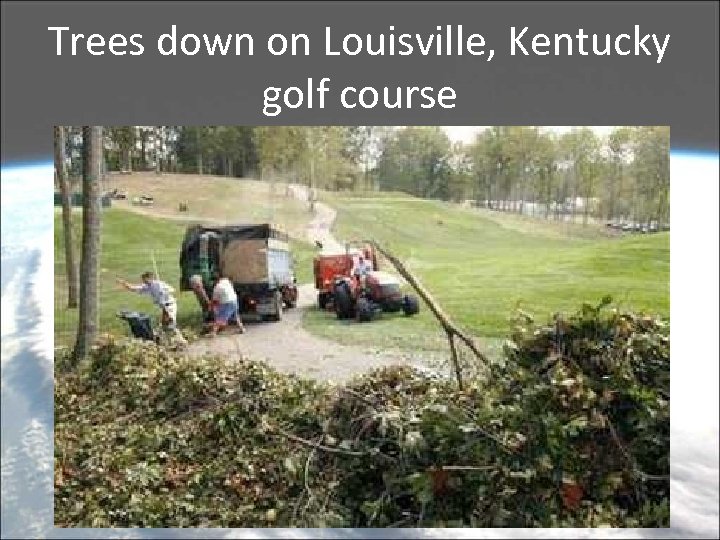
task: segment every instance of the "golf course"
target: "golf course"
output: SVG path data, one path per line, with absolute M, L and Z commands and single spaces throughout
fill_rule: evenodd
M 466 209 L 454 204 L 419 199 L 399 194 L 345 197 L 327 193 L 324 200 L 338 211 L 334 232 L 341 239 L 373 239 L 400 257 L 455 321 L 481 338 L 503 338 L 511 328 L 510 321 L 518 308 L 540 320 L 549 320 L 554 313 L 572 311 L 582 302 L 596 303 L 609 294 L 619 308 L 631 308 L 665 316 L 669 315 L 669 233 L 629 236 L 610 235 L 603 227 L 554 222 L 479 209 Z M 313 331 L 343 342 L 377 342 L 409 349 L 438 346 L 446 348 L 446 340 L 435 319 L 426 310 L 412 322 L 396 317 L 378 324 L 348 331 L 346 325 L 328 324 L 327 316 L 318 312 L 308 313 L 307 325 Z
M 617 128 L 605 137 L 586 127 L 559 134 L 534 127 L 492 127 L 479 132 L 472 145 L 452 145 L 439 127 L 203 127 L 83 126 L 81 138 L 73 126 L 56 128 L 55 299 L 55 523 L 59 526 L 106 527 L 667 527 L 669 522 L 670 323 L 669 312 L 670 238 L 666 130 L 661 127 Z M 142 282 L 147 287 L 140 296 L 129 284 Z M 70 194 L 83 198 L 71 207 Z M 75 152 L 63 162 L 63 149 Z
M 421 199 L 398 193 L 320 193 L 320 200 L 338 212 L 331 233 L 341 242 L 357 239 L 373 239 L 398 256 L 422 282 L 453 320 L 491 349 L 510 332 L 512 318 L 518 309 L 541 320 L 549 320 L 555 312 L 571 311 L 584 302 L 596 303 L 608 294 L 617 306 L 664 316 L 669 315 L 669 233 L 624 236 L 610 233 L 600 226 L 555 222 L 481 209 L 468 209 L 456 204 Z M 187 224 L 201 219 L 230 223 L 253 222 L 273 215 L 276 222 L 289 225 L 298 284 L 312 282 L 312 258 L 318 250 L 301 233 L 313 217 L 306 204 L 287 196 L 285 185 L 274 186 L 275 196 L 270 196 L 268 183 L 189 175 L 158 179 L 148 175 L 131 175 L 118 181 L 127 189 L 152 193 L 157 202 L 153 208 L 137 208 L 121 201 L 103 213 L 100 285 L 101 331 L 125 335 L 128 325 L 116 317 L 117 310 L 130 308 L 146 310 L 151 306 L 116 286 L 116 276 L 136 281 L 140 273 L 155 266 L 162 279 L 177 287 L 179 277 L 178 252 Z M 350 324 L 312 306 L 303 313 L 303 326 L 313 334 L 344 344 L 372 346 L 410 351 L 446 349 L 446 340 L 431 312 L 422 308 L 418 317 L 389 316 L 370 324 Z M 56 344 L 69 344 L 76 324 L 76 311 L 66 309 L 62 224 L 57 212 L 55 232 Z M 178 294 L 180 327 L 197 329 L 202 322 L 198 306 L 192 293 Z M 74 212 L 75 240 L 81 241 L 81 213 Z M 177 202 L 189 199 L 191 217 L 177 211 Z M 389 264 L 380 262 L 382 269 L 391 270 Z

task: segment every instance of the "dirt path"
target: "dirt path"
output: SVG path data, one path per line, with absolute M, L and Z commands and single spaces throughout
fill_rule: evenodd
M 344 253 L 344 247 L 334 237 L 331 232 L 331 228 L 336 216 L 335 210 L 323 203 L 316 202 L 314 208 L 315 215 L 307 229 L 308 240 L 312 243 L 320 242 L 323 245 L 322 252 L 327 254 L 334 253 Z M 308 187 L 295 184 L 291 184 L 288 189 L 293 196 L 302 201 L 308 201 Z
M 323 380 L 341 381 L 371 369 L 394 364 L 411 364 L 423 369 L 421 364 L 403 353 L 392 351 L 378 351 L 363 347 L 342 345 L 313 335 L 302 328 L 303 312 L 316 306 L 316 292 L 312 283 L 299 286 L 299 298 L 297 308 L 285 311 L 281 322 L 246 323 L 246 333 L 239 335 L 218 336 L 214 338 L 202 338 L 191 345 L 188 352 L 193 356 L 201 356 L 207 354 L 218 354 L 226 356 L 229 361 L 243 356 L 268 362 L 280 371 Z M 344 252 L 344 247 L 332 236 L 331 227 L 336 214 L 333 209 L 321 203 L 315 203 L 315 216 L 307 228 L 308 239 L 312 242 L 319 241 L 323 244 L 323 252 Z M 298 199 L 307 201 L 307 189 L 303 186 L 291 185 L 290 190 Z M 347 325 L 355 324 L 352 320 Z
M 411 359 L 395 352 L 380 352 L 353 346 L 345 346 L 314 336 L 302 328 L 302 318 L 304 311 L 315 305 L 316 294 L 312 284 L 305 284 L 299 287 L 299 303 L 295 309 L 285 310 L 281 322 L 246 323 L 246 333 L 241 335 L 218 336 L 214 338 L 202 338 L 190 346 L 189 353 L 194 356 L 201 356 L 205 354 L 218 354 L 226 356 L 230 360 L 243 356 L 258 360 L 265 360 L 280 371 L 323 380 L 341 381 L 364 371 L 383 366 L 400 363 L 408 364 L 413 363 Z

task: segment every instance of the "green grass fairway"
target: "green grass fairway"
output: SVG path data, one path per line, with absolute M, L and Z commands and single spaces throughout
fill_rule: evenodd
M 556 311 L 574 311 L 585 301 L 596 303 L 609 293 L 619 307 L 669 315 L 669 234 L 611 237 L 600 227 L 558 223 L 493 212 L 464 209 L 456 205 L 412 198 L 398 193 L 369 195 L 323 194 L 323 199 L 338 211 L 334 232 L 339 240 L 374 238 L 398 255 L 421 280 L 455 321 L 482 339 L 481 343 L 490 352 L 510 330 L 510 320 L 518 306 L 544 322 Z M 155 218 L 115 208 L 104 211 L 101 274 L 101 330 L 128 334 L 127 324 L 114 315 L 121 308 L 137 309 L 158 316 L 149 299 L 120 289 L 115 282 L 116 275 L 137 282 L 140 273 L 151 268 L 153 253 L 162 279 L 177 287 L 179 276 L 179 249 L 186 225 L 177 219 Z M 303 323 L 313 333 L 347 344 L 411 350 L 447 351 L 446 339 L 426 307 L 422 306 L 419 316 L 407 319 L 401 315 L 384 315 L 382 320 L 367 324 L 340 322 L 330 313 L 309 309 Z M 55 212 L 55 324 L 57 344 L 71 344 L 76 330 L 77 310 L 67 310 L 61 213 Z M 311 283 L 314 248 L 305 242 L 292 241 L 298 283 Z M 178 294 L 180 326 L 200 327 L 199 309 L 192 293 Z M 74 216 L 75 234 L 79 253 L 81 214 L 76 208 Z
M 116 312 L 121 309 L 131 309 L 149 313 L 157 320 L 158 311 L 149 298 L 126 291 L 118 286 L 114 280 L 118 276 L 137 283 L 142 272 L 146 270 L 153 270 L 153 254 L 161 278 L 177 289 L 180 275 L 179 252 L 186 225 L 179 221 L 153 218 L 118 209 L 108 209 L 103 212 L 100 284 L 100 325 L 102 333 L 108 331 L 121 335 L 130 333 L 126 322 L 116 318 Z M 67 310 L 67 293 L 63 234 L 61 214 L 55 213 L 55 345 L 69 345 L 73 342 L 77 326 L 77 310 Z M 179 322 L 182 327 L 193 326 L 197 331 L 201 323 L 200 310 L 193 294 L 189 292 L 176 293 L 179 305 Z M 292 241 L 292 247 L 299 281 L 310 281 L 312 268 L 311 262 L 312 254 L 310 245 L 299 241 Z M 77 245 L 77 255 L 79 259 L 82 219 L 82 212 L 75 209 L 73 217 L 74 235 Z
M 669 315 L 669 233 L 640 236 L 611 237 L 600 227 L 557 223 L 494 212 L 463 209 L 456 205 L 393 195 L 365 197 L 324 194 L 324 200 L 338 211 L 334 232 L 339 240 L 374 238 L 400 257 L 421 280 L 452 318 L 478 336 L 492 338 L 506 336 L 510 328 L 510 320 L 518 307 L 545 322 L 557 311 L 575 311 L 584 302 L 598 303 L 604 295 L 611 295 L 618 307 Z M 433 317 L 423 305 L 419 317 L 388 316 L 387 320 L 361 325 L 340 324 L 332 315 L 315 310 L 306 316 L 305 323 L 309 330 L 345 343 L 372 344 L 406 349 L 446 347 L 446 342 Z

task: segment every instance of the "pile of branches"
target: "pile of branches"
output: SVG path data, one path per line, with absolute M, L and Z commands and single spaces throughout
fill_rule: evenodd
M 669 327 L 665 321 L 610 309 L 607 301 L 540 327 L 521 315 L 502 362 L 489 365 L 488 377 L 467 380 L 460 391 L 454 381 L 433 378 L 409 367 L 384 368 L 334 388 L 280 374 L 261 363 L 226 364 L 220 359 L 185 360 L 137 343 L 109 342 L 95 352 L 89 365 L 58 377 L 56 404 L 56 522 L 77 526 L 350 527 L 669 527 Z
M 607 309 L 608 299 L 598 306 L 586 306 L 573 317 L 557 316 L 553 324 L 537 327 L 527 316 L 521 316 L 512 340 L 507 343 L 505 362 L 491 366 L 488 380 L 473 380 L 460 392 L 450 382 L 429 380 L 406 368 L 383 370 L 343 388 L 332 409 L 325 439 L 360 454 L 320 453 L 317 471 L 323 471 L 323 483 L 337 485 L 335 500 L 351 526 L 478 527 L 669 527 L 669 327 L 663 320 Z

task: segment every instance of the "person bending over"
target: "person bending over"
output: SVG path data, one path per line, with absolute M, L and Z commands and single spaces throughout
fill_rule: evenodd
M 218 331 L 233 323 L 237 326 L 240 333 L 244 333 L 244 329 L 239 312 L 238 297 L 231 282 L 226 276 L 221 274 L 213 290 L 212 303 L 214 307 L 214 318 L 209 335 L 213 336 L 217 335 Z
M 163 331 L 172 333 L 181 344 L 185 345 L 188 343 L 177 326 L 177 302 L 173 295 L 174 290 L 171 286 L 157 278 L 153 272 L 144 272 L 141 276 L 142 284 L 131 284 L 125 280 L 118 278 L 118 283 L 128 290 L 134 292 L 147 295 L 151 297 L 154 304 L 161 309 L 161 327 Z

